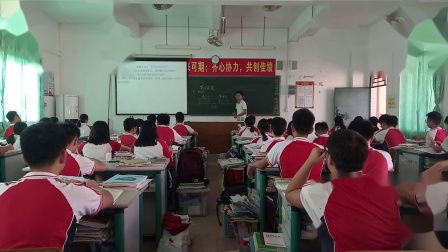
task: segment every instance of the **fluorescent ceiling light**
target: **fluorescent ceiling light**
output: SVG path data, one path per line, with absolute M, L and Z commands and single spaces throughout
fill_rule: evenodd
M 275 50 L 275 46 L 256 46 L 246 45 L 243 45 L 239 46 L 230 46 L 230 49 L 239 50 Z
M 155 48 L 158 49 L 167 49 L 184 50 L 200 50 L 201 48 L 200 46 L 182 45 L 155 45 Z

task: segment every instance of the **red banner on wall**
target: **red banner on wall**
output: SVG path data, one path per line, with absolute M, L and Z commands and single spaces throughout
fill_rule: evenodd
M 234 59 L 230 58 L 220 59 L 218 64 L 213 64 L 210 58 L 190 58 L 188 62 L 188 75 L 191 76 L 275 76 L 276 66 L 276 59 L 248 59 L 244 58 Z

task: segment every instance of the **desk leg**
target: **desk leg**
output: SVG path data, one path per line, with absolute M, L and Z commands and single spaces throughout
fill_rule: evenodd
M 165 181 L 166 177 L 166 170 L 156 174 L 156 227 L 156 241 L 158 245 L 158 243 L 162 236 L 162 222 L 163 214 L 165 213 L 166 207 L 165 195 L 166 189 Z
M 176 200 L 177 182 L 177 175 L 178 157 L 179 153 L 177 153 L 173 155 L 173 159 L 172 176 L 172 181 L 171 200 L 171 209 L 176 210 Z
M 115 238 L 115 245 L 117 252 L 125 252 L 125 228 L 124 210 L 120 210 L 120 212 L 114 214 L 114 218 L 115 224 L 114 228 Z
M 139 196 L 139 235 L 140 233 L 139 242 L 139 251 L 142 252 L 143 252 L 143 240 L 144 226 L 144 222 L 143 218 L 144 214 L 143 215 L 144 209 L 144 203 L 143 198 L 143 194 L 142 192 Z
M 295 207 L 291 207 L 291 252 L 297 252 L 299 251 L 300 243 L 301 230 L 300 221 L 300 209 L 299 209 Z
M 260 228 L 259 232 L 264 232 L 265 228 L 265 212 L 266 192 L 266 183 L 267 177 L 266 172 L 262 171 L 261 171 L 257 169 L 256 174 L 256 189 L 259 193 L 260 203 L 260 215 L 259 213 Z

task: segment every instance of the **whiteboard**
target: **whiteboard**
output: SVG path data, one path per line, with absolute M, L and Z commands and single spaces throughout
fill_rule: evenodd
M 187 62 L 184 58 L 177 61 L 168 60 L 150 61 L 128 61 L 124 62 L 117 68 L 116 85 L 116 114 L 121 115 L 141 115 L 165 113 L 172 114 L 179 112 L 187 113 Z
M 353 120 L 356 116 L 361 116 L 365 119 L 368 119 L 370 115 L 370 88 L 335 88 L 335 116 L 339 115 L 343 117 L 345 125 L 348 126 Z

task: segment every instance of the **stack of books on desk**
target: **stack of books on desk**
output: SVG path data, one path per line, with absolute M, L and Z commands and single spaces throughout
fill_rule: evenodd
M 120 160 L 118 166 L 127 167 L 136 167 L 147 166 L 151 164 L 151 162 L 147 160 L 138 158 L 134 158 L 136 159 L 126 159 Z
M 104 242 L 108 240 L 111 236 L 111 215 L 102 214 L 93 217 L 91 216 L 84 216 L 80 221 L 77 227 L 77 231 L 74 238 L 74 242 Z
M 203 189 L 207 187 L 205 186 L 204 182 L 199 182 L 197 183 L 180 183 L 178 187 L 178 190 L 187 189 Z
M 278 251 L 282 251 L 286 252 L 287 248 L 283 237 L 283 234 L 279 233 L 268 233 L 264 232 L 262 233 L 254 232 L 254 234 L 250 237 L 249 238 L 251 250 L 253 252 L 261 252 Z
M 218 159 L 218 163 L 220 164 L 221 168 L 225 169 L 226 168 L 237 168 L 239 167 L 244 168 L 244 167 L 246 164 L 244 160 L 236 158 L 230 158 L 226 159 Z
M 133 155 L 131 152 L 125 151 L 117 151 L 119 152 L 115 152 L 114 155 L 115 160 L 124 160 L 131 159 Z
M 144 175 L 120 175 L 118 174 L 103 182 L 102 184 L 105 189 L 108 188 L 112 188 L 126 190 L 139 190 L 146 187 L 151 181 L 151 180 L 146 178 L 148 177 Z

